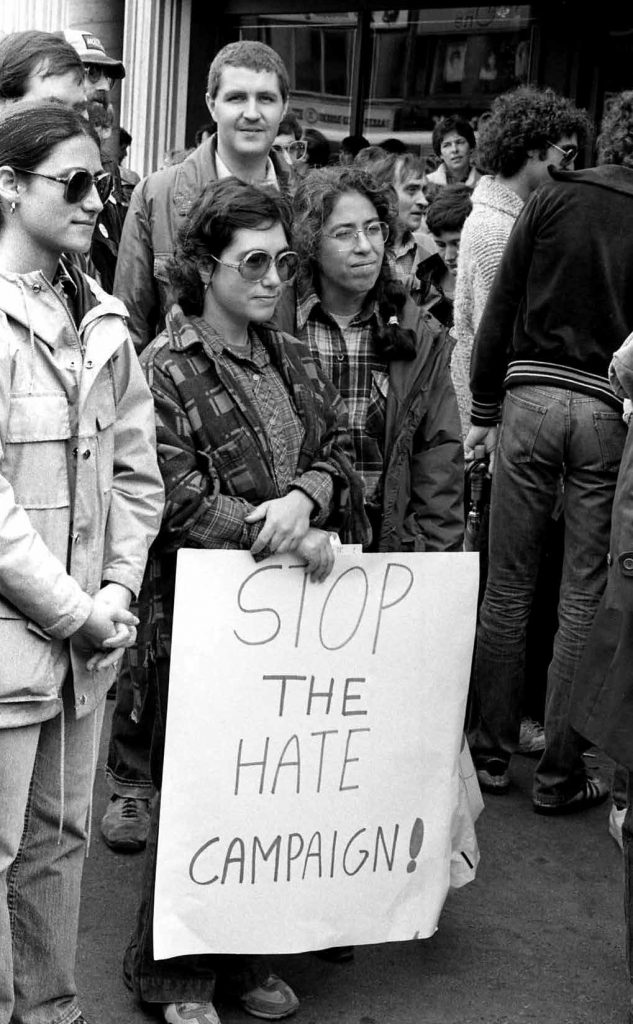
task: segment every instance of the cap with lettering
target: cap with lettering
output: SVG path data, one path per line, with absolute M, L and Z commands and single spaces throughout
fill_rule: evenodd
M 102 65 L 113 78 L 122 79 L 125 75 L 125 69 L 122 62 L 107 55 L 104 47 L 99 38 L 90 33 L 72 29 L 65 29 L 63 33 L 64 37 L 74 48 L 84 63 L 98 65 Z

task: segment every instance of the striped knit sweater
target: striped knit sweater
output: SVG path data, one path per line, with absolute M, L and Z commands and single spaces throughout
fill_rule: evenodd
M 453 334 L 456 340 L 451 363 L 451 372 L 456 393 L 464 435 L 469 431 L 471 406 L 470 373 L 471 354 L 475 336 L 493 280 L 514 223 L 524 204 L 517 194 L 505 185 L 486 174 L 478 183 L 472 195 L 473 208 L 462 230 L 455 291 Z

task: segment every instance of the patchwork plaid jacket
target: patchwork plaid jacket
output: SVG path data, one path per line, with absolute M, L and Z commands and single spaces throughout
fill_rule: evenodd
M 181 547 L 250 548 L 263 524 L 246 525 L 243 518 L 259 503 L 280 496 L 268 452 L 265 429 L 229 361 L 222 357 L 222 339 L 195 318 L 186 318 L 177 306 L 167 316 L 166 329 L 142 354 L 141 361 L 155 401 L 158 457 L 167 495 L 160 535 L 154 543 L 140 601 L 140 619 L 149 629 L 157 653 L 169 650 L 175 576 L 175 552 Z M 333 496 L 329 508 L 316 510 L 314 523 L 339 532 L 344 540 L 367 543 L 368 528 L 363 507 L 362 481 L 353 467 L 353 447 L 348 431 L 346 406 L 311 358 L 307 345 L 267 325 L 255 330 L 287 388 L 304 431 L 293 486 L 301 486 L 301 476 L 306 475 L 306 490 L 311 495 L 307 480 L 314 471 L 331 475 Z

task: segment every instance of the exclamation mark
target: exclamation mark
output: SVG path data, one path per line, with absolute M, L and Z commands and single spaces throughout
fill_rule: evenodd
M 424 824 L 421 818 L 416 818 L 413 827 L 409 843 L 409 853 L 411 859 L 407 866 L 407 873 L 412 873 L 417 869 L 416 860 L 422 848 L 424 835 Z

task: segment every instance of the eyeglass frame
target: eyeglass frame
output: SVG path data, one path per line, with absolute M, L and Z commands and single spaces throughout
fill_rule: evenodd
M 246 253 L 239 263 L 232 263 L 222 260 L 210 253 L 209 254 L 214 261 L 221 265 L 238 271 L 242 279 L 250 283 L 254 283 L 263 280 L 273 264 L 282 284 L 290 283 L 294 278 L 298 270 L 299 254 L 294 251 L 289 249 L 277 254 L 274 258 L 264 250 L 254 249 Z M 246 261 L 252 256 L 260 253 L 265 254 L 269 261 L 260 277 L 253 278 L 244 276 L 243 267 Z M 278 260 L 289 255 L 293 256 L 297 258 L 297 266 L 293 274 L 285 280 L 282 279 L 278 268 Z
M 272 150 L 278 153 L 287 153 L 292 156 L 291 150 L 295 147 L 299 147 L 301 151 L 300 156 L 294 156 L 293 159 L 296 163 L 306 157 L 308 145 L 306 140 L 296 140 L 286 145 L 278 143 L 273 143 L 271 147 Z
M 571 143 L 564 147 L 562 147 L 546 139 L 549 148 L 550 147 L 563 154 L 563 159 L 560 164 L 561 169 L 565 169 L 571 163 L 575 160 L 578 155 L 579 149 L 578 145 Z
M 96 63 L 84 62 L 84 73 L 85 79 L 89 81 L 93 84 L 98 81 L 100 77 L 104 77 L 108 82 L 108 91 L 113 89 L 115 81 L 117 80 L 115 76 L 107 73 L 102 64 Z
M 381 226 L 381 233 L 383 246 L 387 242 L 390 232 L 389 225 L 385 222 L 378 219 L 370 222 L 364 227 L 354 230 L 342 228 L 338 230 L 350 231 L 349 245 L 345 245 L 337 251 L 343 252 L 353 249 L 357 242 L 360 234 L 362 233 L 373 248 L 373 243 L 367 234 L 367 230 L 371 225 L 376 224 Z M 332 239 L 334 241 L 342 241 L 333 234 L 325 234 L 321 237 Z
M 71 205 L 76 205 L 84 201 L 90 193 L 93 186 L 96 190 L 100 201 L 103 205 L 109 198 L 112 193 L 114 183 L 113 176 L 106 171 L 102 171 L 95 175 L 91 175 L 87 169 L 83 168 L 77 168 L 70 171 L 66 177 L 43 174 L 45 173 L 19 168 L 13 168 L 17 174 L 26 174 L 43 178 L 47 180 L 59 182 L 65 185 L 63 198 Z M 86 175 L 91 178 L 91 186 L 79 197 L 75 201 L 68 198 L 68 190 L 73 177 L 78 174 Z M 102 197 L 97 182 L 108 178 L 109 184 L 108 194 Z

